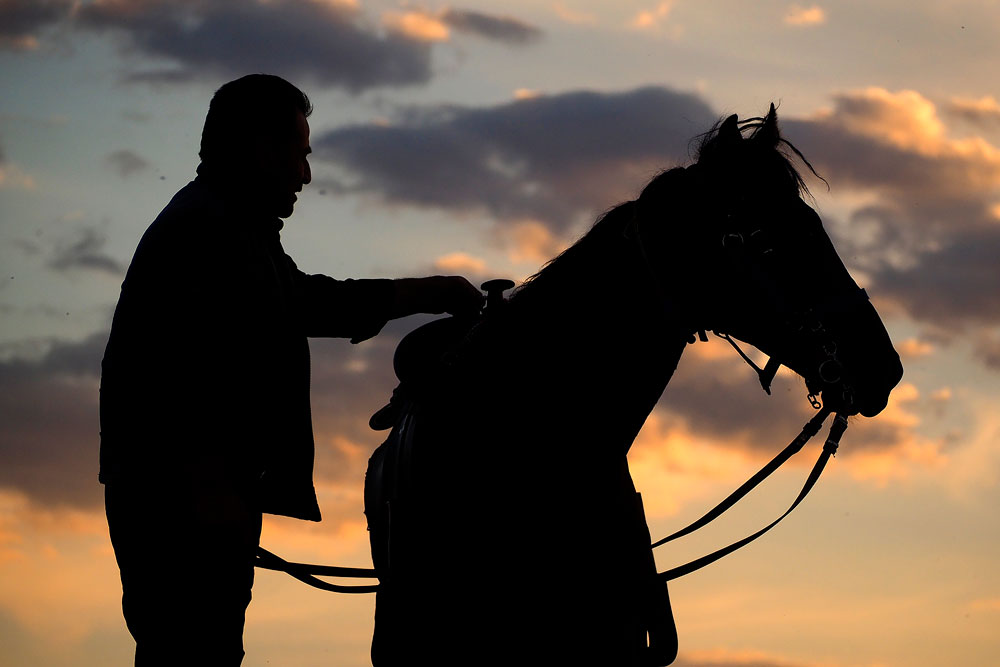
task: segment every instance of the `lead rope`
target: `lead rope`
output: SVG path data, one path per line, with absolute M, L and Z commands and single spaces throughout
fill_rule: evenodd
M 837 413 L 822 451 L 800 492 L 792 504 L 782 515 L 760 530 L 740 540 L 700 558 L 658 574 L 660 580 L 669 581 L 698 570 L 745 546 L 763 535 L 779 523 L 798 506 L 817 482 L 831 456 L 835 455 L 848 424 L 846 417 Z M 758 485 L 805 445 L 820 429 L 830 410 L 824 407 L 803 428 L 799 435 L 776 457 L 738 489 L 702 517 L 686 527 L 652 544 L 654 548 L 688 534 L 708 524 L 727 510 Z

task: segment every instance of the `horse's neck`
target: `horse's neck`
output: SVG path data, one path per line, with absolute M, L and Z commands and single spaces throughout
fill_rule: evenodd
M 543 403 L 541 410 L 550 409 L 582 431 L 621 441 L 626 450 L 660 397 L 676 367 L 685 345 L 658 302 L 648 299 L 647 286 L 639 288 L 618 276 L 617 285 L 607 285 L 583 299 L 568 297 L 552 300 L 551 308 L 534 309 L 534 321 L 514 322 L 509 335 L 520 342 L 516 347 L 520 369 L 511 372 L 528 377 L 542 390 L 536 399 Z

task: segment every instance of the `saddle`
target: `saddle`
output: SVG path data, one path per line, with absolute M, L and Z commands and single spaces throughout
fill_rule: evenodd
M 390 429 L 400 421 L 407 406 L 407 401 L 441 380 L 440 375 L 453 359 L 461 342 L 467 339 L 471 331 L 477 325 L 478 320 L 466 318 L 448 317 L 429 322 L 410 332 L 398 344 L 393 357 L 393 368 L 399 382 L 387 404 L 372 415 L 368 425 L 374 430 L 381 431 Z
M 374 665 L 396 664 L 399 639 L 408 636 L 410 620 L 399 609 L 395 583 L 401 584 L 399 567 L 407 558 L 405 542 L 415 536 L 407 524 L 412 508 L 413 480 L 410 474 L 421 461 L 418 440 L 421 406 L 431 397 L 440 397 L 456 379 L 452 371 L 486 320 L 485 316 L 478 319 L 448 317 L 432 321 L 411 332 L 400 341 L 393 358 L 393 367 L 399 382 L 387 404 L 372 415 L 369 424 L 375 430 L 390 430 L 387 438 L 370 457 L 365 479 L 364 500 L 374 567 L 380 581 L 372 655 Z M 666 583 L 657 579 L 641 498 L 633 489 L 634 507 L 622 519 L 635 537 L 629 559 L 637 577 L 645 582 L 635 601 L 637 608 L 627 612 L 642 619 L 644 640 L 649 638 L 635 664 L 650 665 L 669 665 L 676 657 L 677 639 Z M 502 309 L 494 304 L 487 306 L 488 317 L 495 319 Z M 421 576 L 408 569 L 404 576 Z

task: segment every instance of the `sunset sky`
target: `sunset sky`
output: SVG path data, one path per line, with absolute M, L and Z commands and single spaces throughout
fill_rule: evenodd
M 140 235 L 173 194 L 194 176 L 202 124 L 212 92 L 229 79 L 260 70 L 285 76 L 312 97 L 313 177 L 282 233 L 283 246 L 304 270 L 343 278 L 462 273 L 475 282 L 494 277 L 524 278 L 580 235 L 602 210 L 636 195 L 657 170 L 690 161 L 689 141 L 723 115 L 760 116 L 775 101 L 783 131 L 830 184 L 809 180 L 817 208 L 846 263 L 882 314 L 907 369 L 884 414 L 851 426 L 819 486 L 794 514 L 759 542 L 671 586 L 683 667 L 994 666 L 1000 653 L 1000 144 L 1000 3 L 957 0 L 825 1 L 566 0 L 440 3 L 402 0 L 0 0 L 0 665 L 130 665 L 133 644 L 120 614 L 120 587 L 97 482 L 99 366 L 121 280 Z M 628 457 L 655 538 L 682 526 L 729 493 L 793 437 L 810 412 L 800 380 L 782 373 L 770 398 L 728 346 L 718 341 L 691 347 Z M 313 340 L 313 404 L 322 524 L 266 517 L 261 544 L 291 559 L 342 565 L 370 565 L 361 498 L 365 462 L 382 437 L 366 427 L 394 386 L 390 356 L 399 337 L 423 320 L 410 317 L 360 346 L 341 340 Z M 277 573 L 261 572 L 247 617 L 245 665 L 367 665 L 375 598 L 319 592 Z M 777 516 L 794 497 L 818 451 L 815 444 L 713 528 L 657 551 L 663 569 L 750 533 Z M 179 558 L 196 557 L 198 544 L 167 543 Z

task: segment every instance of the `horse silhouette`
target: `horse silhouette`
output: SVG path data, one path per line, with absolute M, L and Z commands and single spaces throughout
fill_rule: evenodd
M 397 350 L 394 364 L 401 381 L 391 403 L 373 418 L 373 427 L 393 429 L 370 462 L 365 491 L 374 562 L 380 580 L 372 654 L 373 665 L 422 664 L 666 665 L 676 657 L 677 639 L 665 581 L 656 575 L 641 501 L 630 477 L 626 456 L 633 441 L 666 386 L 686 345 L 707 330 L 725 333 L 755 346 L 776 360 L 760 373 L 765 386 L 780 362 L 798 373 L 827 409 L 846 415 L 880 413 L 903 371 L 881 319 L 841 262 L 816 213 L 802 199 L 806 187 L 785 148 L 809 164 L 780 134 L 773 104 L 766 117 L 741 122 L 733 115 L 704 135 L 694 164 L 665 171 L 648 183 L 639 197 L 605 213 L 581 239 L 515 290 L 508 302 L 493 298 L 481 320 L 439 319 L 408 335 Z

